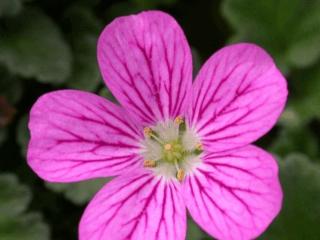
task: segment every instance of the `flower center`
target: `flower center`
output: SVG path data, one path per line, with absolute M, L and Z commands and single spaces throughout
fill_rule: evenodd
M 177 140 L 169 143 L 167 143 L 164 145 L 163 156 L 163 160 L 170 163 L 178 162 L 182 161 L 184 156 L 185 152 L 181 143 Z
M 154 126 L 144 128 L 144 132 L 145 138 L 143 142 L 143 149 L 142 154 L 144 158 L 144 167 L 153 169 L 156 174 L 170 178 L 173 177 L 181 181 L 185 178 L 183 177 L 190 172 L 200 160 L 199 156 L 202 152 L 202 146 L 198 138 L 192 129 L 188 128 L 183 118 L 178 116 L 175 120 L 171 120 L 159 123 Z

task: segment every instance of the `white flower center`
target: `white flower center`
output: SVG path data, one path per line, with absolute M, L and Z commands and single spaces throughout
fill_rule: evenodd
M 145 138 L 143 142 L 143 147 L 142 154 L 144 158 L 144 167 L 150 168 L 158 175 L 168 178 L 176 178 L 180 181 L 183 181 L 185 175 L 190 173 L 201 161 L 199 156 L 202 152 L 202 146 L 195 132 L 185 124 L 183 118 L 178 117 L 174 120 L 169 120 L 165 122 L 161 122 L 154 126 L 144 128 Z

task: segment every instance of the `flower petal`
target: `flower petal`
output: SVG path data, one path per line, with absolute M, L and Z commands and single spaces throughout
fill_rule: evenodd
M 116 19 L 104 29 L 99 39 L 98 46 L 98 61 L 104 79 L 108 87 L 123 106 L 131 110 L 143 122 L 148 124 L 184 113 L 187 102 L 186 94 L 191 90 L 192 76 L 192 63 L 191 52 L 189 46 L 182 30 L 175 20 L 170 16 L 165 13 L 158 11 L 147 11 L 139 14 L 122 17 Z
M 184 186 L 184 195 L 187 207 L 194 220 L 207 232 L 218 239 L 254 239 L 265 230 L 279 212 L 282 204 L 282 191 L 279 183 L 278 174 L 278 168 L 276 162 L 271 155 L 255 146 L 246 146 L 235 151 L 231 151 L 222 153 L 209 153 L 203 157 L 203 165 L 197 169 L 195 173 L 186 178 Z
M 143 162 L 141 161 L 136 153 L 139 148 L 139 133 L 136 128 L 128 119 L 130 119 L 123 109 L 100 97 L 92 94 L 74 90 L 63 90 L 46 94 L 39 98 L 33 107 L 30 114 L 29 127 L 31 134 L 31 139 L 28 148 L 28 163 L 31 167 L 38 175 L 46 180 L 64 182 L 74 181 L 96 177 L 114 176 Z
M 285 79 L 277 68 L 269 55 L 262 49 L 256 45 L 243 43 L 229 46 L 222 49 L 216 53 L 205 63 L 196 79 L 194 84 L 192 105 L 189 110 L 189 123 L 194 126 L 199 135 L 202 139 L 204 144 L 213 151 L 224 150 L 246 145 L 256 140 L 270 130 L 283 110 L 287 95 L 287 88 Z
M 94 198 L 87 207 L 80 223 L 79 230 L 80 240 L 99 240 L 110 239 L 111 235 L 113 240 L 136 239 L 143 239 L 154 240 L 158 239 L 175 240 L 184 240 L 186 232 L 186 209 L 180 193 L 180 187 L 178 183 L 174 182 L 166 181 L 160 178 L 156 178 L 148 172 L 140 170 L 125 176 L 119 176 L 106 185 Z

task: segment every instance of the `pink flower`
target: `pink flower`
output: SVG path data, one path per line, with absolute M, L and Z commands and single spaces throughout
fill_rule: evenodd
M 244 43 L 227 46 L 213 55 L 204 65 L 192 84 L 192 61 L 189 46 L 182 30 L 172 17 L 160 11 L 149 11 L 135 15 L 117 18 L 103 30 L 98 43 L 98 62 L 105 82 L 119 102 L 120 106 L 93 94 L 74 90 L 55 91 L 40 97 L 31 110 L 29 126 L 31 133 L 31 139 L 28 150 L 28 164 L 43 179 L 54 182 L 73 182 L 92 178 L 117 176 L 97 193 L 85 211 L 80 223 L 79 236 L 80 240 L 125 239 L 149 239 L 180 240 L 186 237 L 186 209 L 195 221 L 209 234 L 218 239 L 253 239 L 263 232 L 280 211 L 282 200 L 282 191 L 279 183 L 277 163 L 270 154 L 251 144 L 271 129 L 282 111 L 287 97 L 286 81 L 268 54 L 256 45 Z

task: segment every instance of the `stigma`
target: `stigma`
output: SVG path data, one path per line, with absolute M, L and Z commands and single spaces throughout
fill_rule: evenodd
M 187 126 L 183 116 L 178 116 L 174 119 L 159 123 L 153 126 L 146 126 L 143 131 L 145 138 L 143 142 L 143 149 L 141 153 L 144 159 L 143 166 L 146 168 L 152 169 L 156 175 L 158 175 L 169 178 L 173 178 L 182 183 L 187 174 L 189 174 L 200 161 L 200 156 L 203 151 L 203 146 L 195 132 Z

